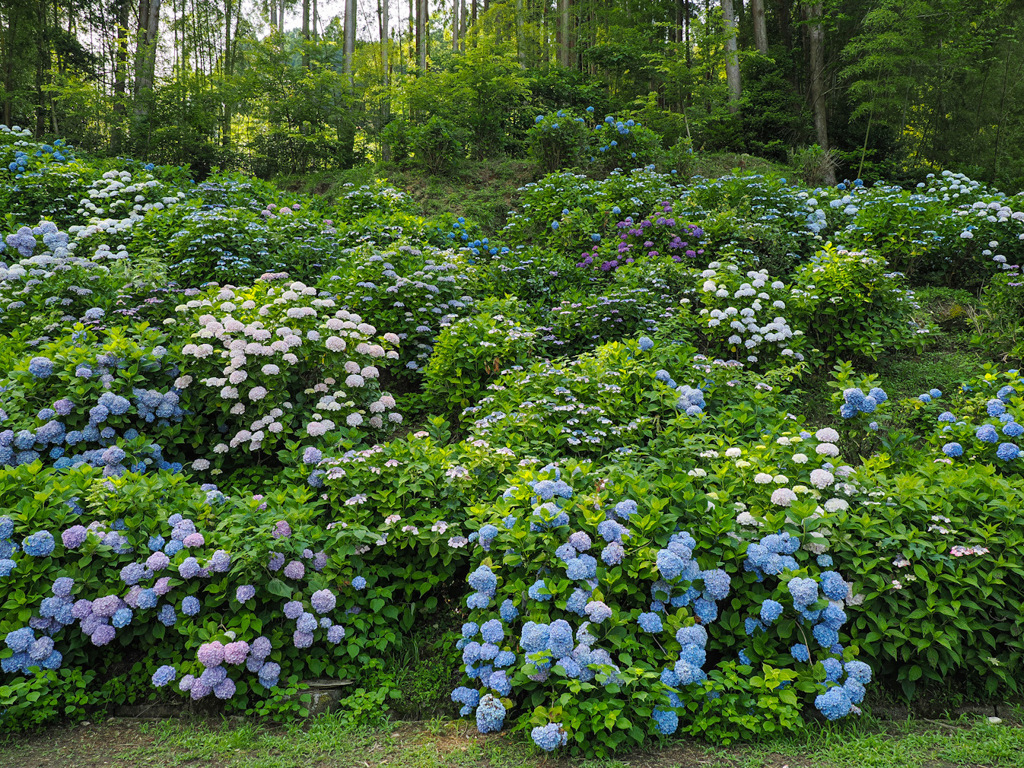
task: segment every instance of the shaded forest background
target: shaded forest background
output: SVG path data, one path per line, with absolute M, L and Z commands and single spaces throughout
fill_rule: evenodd
M 157 163 L 188 163 L 199 176 L 218 166 L 265 176 L 348 168 L 366 162 L 404 162 L 431 142 L 462 158 L 523 157 L 534 116 L 561 109 L 634 119 L 660 134 L 666 147 L 745 152 L 784 162 L 803 151 L 833 159 L 840 176 L 908 182 L 946 166 L 1015 192 L 1024 186 L 1024 3 L 1020 0 L 719 0 L 452 0 L 275 0 L 0 0 L 0 122 L 30 127 L 38 137 L 58 136 L 93 152 L 134 156 Z

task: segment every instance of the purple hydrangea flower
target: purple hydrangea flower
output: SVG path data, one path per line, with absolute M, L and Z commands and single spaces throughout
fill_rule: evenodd
M 326 614 L 335 608 L 336 604 L 336 597 L 329 589 L 324 589 L 313 593 L 311 597 L 311 603 L 314 610 L 320 614 Z
M 236 641 L 224 645 L 224 663 L 235 665 L 244 663 L 249 653 L 250 648 L 248 643 L 244 641 Z
M 152 684 L 157 687 L 163 687 L 167 685 L 176 678 L 176 671 L 175 667 L 168 665 L 163 665 L 152 675 Z M 182 684 L 186 683 L 183 677 Z
M 241 603 L 244 603 L 254 598 L 256 594 L 255 586 L 247 584 L 238 587 L 236 591 L 236 600 Z
M 225 660 L 224 645 L 217 640 L 201 645 L 197 654 L 197 658 L 203 666 L 208 668 L 220 665 Z

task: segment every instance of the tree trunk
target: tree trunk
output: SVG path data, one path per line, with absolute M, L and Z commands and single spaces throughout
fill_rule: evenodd
M 308 70 L 310 63 L 310 55 L 308 45 L 311 39 L 310 32 L 310 4 L 311 0 L 302 0 L 302 20 L 301 33 L 303 40 L 303 46 L 302 63 L 303 69 Z
M 121 0 L 115 7 L 117 30 L 117 37 L 115 43 L 115 61 L 113 90 L 114 100 L 113 104 L 114 124 L 111 133 L 111 151 L 115 154 L 120 154 L 124 147 L 124 116 L 126 112 L 126 101 L 128 70 L 128 25 L 129 11 L 128 0 Z
M 36 72 L 35 77 L 36 99 L 35 112 L 36 121 L 35 135 L 41 137 L 46 131 L 49 96 L 46 87 L 51 68 L 51 57 L 50 28 L 46 2 L 40 1 L 37 6 L 36 31 Z
M 571 41 L 571 0 L 558 0 L 559 60 L 560 65 L 565 68 L 570 67 L 571 63 L 572 48 Z
M 809 94 L 811 101 L 817 142 L 824 154 L 830 150 L 828 133 L 827 110 L 824 83 L 824 28 L 822 22 L 822 4 L 819 0 L 803 7 L 807 15 L 809 47 Z M 835 173 L 831 163 L 825 162 L 825 184 L 835 185 Z
M 765 13 L 764 0 L 751 0 L 751 12 L 753 27 L 753 34 L 755 46 L 760 53 L 767 55 L 768 51 L 768 45 Z
M 460 0 L 453 0 L 452 31 L 452 44 L 454 53 L 459 51 L 459 37 L 460 29 L 459 22 Z
M 466 39 L 468 27 L 467 22 L 467 9 L 465 0 L 456 0 L 460 7 L 460 51 L 465 51 L 466 45 Z
M 380 107 L 380 129 L 383 130 L 390 120 L 390 93 L 388 88 L 389 82 L 389 47 L 390 41 L 389 18 L 389 0 L 378 0 L 378 11 L 381 46 L 381 59 L 382 77 L 381 82 L 384 87 L 384 91 Z M 388 163 L 391 159 L 391 146 L 381 141 L 381 159 Z
M 417 4 L 416 25 L 416 36 L 417 58 L 418 66 L 421 72 L 425 72 L 427 68 L 428 44 L 427 38 L 428 30 L 428 26 L 429 4 L 428 0 L 418 0 Z
M 356 36 L 356 0 L 345 0 L 344 23 L 343 66 L 343 72 L 348 82 L 350 90 L 354 93 L 354 56 Z
M 737 112 L 739 107 L 739 101 L 741 94 L 741 85 L 737 46 L 737 29 L 734 11 L 733 0 L 720 0 L 723 13 L 723 23 L 726 36 L 725 44 L 726 66 L 726 76 L 729 93 L 729 108 L 731 112 Z

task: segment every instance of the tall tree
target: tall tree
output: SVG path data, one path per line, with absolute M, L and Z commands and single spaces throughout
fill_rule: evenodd
M 416 40 L 417 60 L 418 66 L 421 72 L 425 72 L 427 68 L 428 46 L 428 32 L 429 0 L 417 0 L 416 27 Z
M 803 5 L 802 11 L 807 22 L 809 49 L 809 97 L 811 101 L 812 111 L 817 142 L 826 158 L 823 169 L 825 181 L 828 184 L 835 184 L 835 169 L 828 157 L 830 149 L 824 73 L 825 69 L 824 58 L 825 43 L 824 38 L 823 9 L 821 0 L 814 0 Z
M 343 72 L 350 85 L 350 89 L 354 92 L 354 69 L 353 65 L 356 39 L 357 0 L 345 0 L 344 25 L 343 66 Z M 382 45 L 385 45 L 385 41 L 382 37 Z
M 767 31 L 764 0 L 750 0 L 751 13 L 755 48 L 761 53 L 767 55 L 768 51 L 768 46 Z
M 729 93 L 729 109 L 734 112 L 738 111 L 741 94 L 741 81 L 737 40 L 737 25 L 734 10 L 733 0 L 721 0 L 725 38 L 726 76 Z
M 557 0 L 558 24 L 558 31 L 557 40 L 559 55 L 559 63 L 562 67 L 566 68 L 570 67 L 572 61 L 571 20 L 571 10 L 572 0 Z

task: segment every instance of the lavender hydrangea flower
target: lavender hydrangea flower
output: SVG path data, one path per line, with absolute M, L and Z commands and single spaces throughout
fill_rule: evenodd
M 174 666 L 167 665 L 163 665 L 156 670 L 152 677 L 152 682 L 155 687 L 164 687 L 175 680 L 177 672 Z M 185 682 L 183 678 L 182 683 Z
M 218 641 L 211 642 L 202 644 L 199 649 L 197 655 L 200 664 L 207 668 L 218 666 L 224 662 L 224 645 Z
M 254 598 L 256 594 L 256 590 L 254 586 L 249 584 L 239 586 L 236 590 L 236 600 L 241 603 L 244 603 Z
M 244 641 L 235 641 L 224 645 L 224 663 L 234 665 L 242 664 L 246 661 L 250 648 L 248 643 Z
M 311 597 L 311 603 L 314 610 L 320 614 L 326 614 L 335 608 L 337 599 L 333 592 L 327 589 L 323 589 L 313 593 Z

